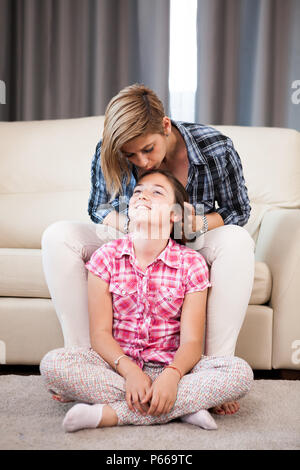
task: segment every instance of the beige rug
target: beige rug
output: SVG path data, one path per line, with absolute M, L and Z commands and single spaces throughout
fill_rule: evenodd
M 155 450 L 248 449 L 287 449 L 291 450 L 300 449 L 300 381 L 266 380 L 255 380 L 249 394 L 240 401 L 241 409 L 236 415 L 222 417 L 214 415 L 219 427 L 217 431 L 207 431 L 192 425 L 176 421 L 164 425 L 146 426 L 128 426 L 91 430 L 84 430 L 73 433 L 64 433 L 61 426 L 64 415 L 72 405 L 53 401 L 44 388 L 41 376 L 2 375 L 0 379 L 0 450 L 99 450 L 103 449 L 110 450 Z

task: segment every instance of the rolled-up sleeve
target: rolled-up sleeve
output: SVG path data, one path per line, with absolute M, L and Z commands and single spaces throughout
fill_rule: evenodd
M 232 141 L 228 139 L 226 151 L 226 157 L 225 164 L 223 167 L 223 175 L 216 189 L 216 199 L 219 206 L 215 211 L 220 214 L 224 221 L 224 225 L 231 224 L 242 226 L 246 224 L 250 216 L 251 208 L 241 162 L 240 158 L 233 145 Z

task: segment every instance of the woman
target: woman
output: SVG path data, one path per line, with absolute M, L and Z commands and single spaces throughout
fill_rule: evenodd
M 221 404 L 224 399 L 235 399 L 243 396 L 249 391 L 253 378 L 252 370 L 246 362 L 236 357 L 206 357 L 202 355 L 207 292 L 210 286 L 208 268 L 202 255 L 174 241 L 174 236 L 181 237 L 182 230 L 175 230 L 175 224 L 182 224 L 182 213 L 183 201 L 188 201 L 188 196 L 180 182 L 171 173 L 160 170 L 150 170 L 140 177 L 129 203 L 129 214 L 131 222 L 131 233 L 124 238 L 107 243 L 94 252 L 86 266 L 89 271 L 88 286 L 91 348 L 63 348 L 51 351 L 42 359 L 40 369 L 49 390 L 64 401 L 68 399 L 83 401 L 68 410 L 62 425 L 66 433 L 81 429 L 130 424 L 140 425 L 166 423 L 178 417 L 185 421 L 207 429 L 217 429 L 216 424 L 206 409 Z
M 212 285 L 208 298 L 205 349 L 205 355 L 222 356 L 234 354 L 236 342 L 247 308 L 252 289 L 254 273 L 254 242 L 243 226 L 247 221 L 251 210 L 239 157 L 234 148 L 230 139 L 213 129 L 202 125 L 176 122 L 165 116 L 163 105 L 153 91 L 142 85 L 135 84 L 120 91 L 107 106 L 102 140 L 98 143 L 92 165 L 92 185 L 88 208 L 93 224 L 64 221 L 53 224 L 43 233 L 42 249 L 44 272 L 53 303 L 62 326 L 66 346 L 90 346 L 88 318 L 87 278 L 84 264 L 95 250 L 107 241 L 124 236 L 128 223 L 128 203 L 140 172 L 152 168 L 166 169 L 178 178 L 189 194 L 190 202 L 185 205 L 192 220 L 192 230 L 198 238 L 189 246 L 200 251 L 209 265 Z M 220 414 L 235 413 L 240 406 L 236 402 L 223 404 L 213 410 Z M 195 213 L 198 203 L 200 210 Z

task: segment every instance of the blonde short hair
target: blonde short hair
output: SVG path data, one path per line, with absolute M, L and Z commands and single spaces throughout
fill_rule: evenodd
M 112 98 L 107 107 L 105 113 L 103 136 L 101 150 L 101 167 L 106 184 L 107 189 L 112 199 L 114 199 L 118 193 L 122 194 L 122 182 L 124 175 L 127 177 L 127 184 L 129 184 L 132 164 L 125 159 L 120 152 L 123 145 L 132 139 L 149 133 L 156 134 L 164 134 L 163 125 L 163 119 L 165 114 L 163 105 L 155 93 L 149 88 L 142 84 L 136 83 L 121 90 L 117 95 Z

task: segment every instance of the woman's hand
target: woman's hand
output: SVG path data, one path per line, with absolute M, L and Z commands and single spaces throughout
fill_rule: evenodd
M 170 412 L 176 400 L 177 394 L 178 384 L 180 380 L 179 374 L 175 371 L 171 369 L 165 369 L 155 380 L 152 385 L 150 389 L 145 396 L 144 400 L 142 400 L 142 404 L 146 403 L 151 400 L 150 407 L 147 414 L 153 416 L 157 416 L 161 414 L 165 414 Z
M 126 399 L 129 409 L 134 412 L 137 410 L 145 416 L 149 408 L 147 402 L 142 403 L 142 401 L 150 389 L 152 384 L 150 377 L 146 374 L 141 370 L 134 370 L 128 373 L 125 378 L 126 382 L 125 389 L 126 387 Z

